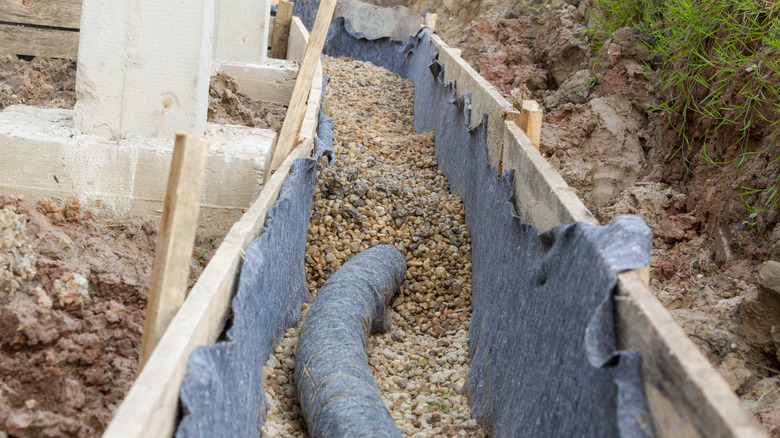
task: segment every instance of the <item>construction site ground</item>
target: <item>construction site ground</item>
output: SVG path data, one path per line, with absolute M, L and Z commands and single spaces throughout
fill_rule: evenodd
M 535 99 L 545 108 L 540 150 L 603 224 L 620 214 L 637 214 L 647 222 L 654 234 L 650 282 L 659 299 L 772 436 L 780 438 L 780 360 L 760 348 L 743 327 L 744 303 L 756 298 L 758 268 L 768 259 L 780 261 L 780 230 L 774 209 L 752 221 L 738 188 L 764 186 L 780 167 L 761 154 L 742 166 L 712 166 L 691 147 L 688 168 L 682 159 L 669 159 L 681 144 L 676 133 L 665 128 L 666 116 L 654 110 L 660 99 L 653 91 L 654 76 L 645 69 L 640 34 L 629 29 L 618 30 L 596 54 L 584 42 L 592 0 L 518 2 L 502 0 L 491 2 L 423 0 L 400 2 L 418 12 L 439 12 L 438 32 L 450 45 L 462 49 L 462 56 L 512 102 Z M 1 257 L 13 257 L 16 268 L 0 277 L 0 337 L 4 346 L 0 360 L 0 436 L 25 434 L 93 436 L 99 434 L 133 381 L 157 231 L 151 222 L 106 223 L 95 221 L 72 200 L 21 200 L 10 195 L 0 199 L 0 227 L 5 245 Z M 411 279 L 396 307 L 395 323 L 403 328 L 372 340 L 374 368 L 391 374 L 378 380 L 399 395 L 389 403 L 397 421 L 411 433 L 430 432 L 445 408 L 465 416 L 460 429 L 442 427 L 442 432 L 478 434 L 456 392 L 460 375 L 425 375 L 453 386 L 452 394 L 437 386 L 402 387 L 392 375 L 399 362 L 405 375 L 417 372 L 382 346 L 406 342 L 407 336 L 431 336 L 433 352 L 465 342 L 454 328 L 454 340 L 433 335 L 447 321 L 468 331 L 453 309 L 468 308 L 463 280 L 451 283 L 438 279 L 425 279 L 444 291 L 438 322 L 406 328 L 429 297 L 419 296 Z M 369 199 L 383 214 L 367 214 L 354 202 L 328 198 L 339 190 L 338 180 L 352 178 L 350 169 L 324 168 L 315 196 L 307 269 L 312 292 L 339 263 L 339 259 L 381 238 L 373 236 L 359 242 L 329 242 L 341 227 L 348 229 L 359 219 L 388 222 L 375 230 L 394 229 L 394 222 L 413 216 L 414 211 L 385 200 Z M 0 109 L 18 103 L 71 109 L 74 104 L 75 65 L 71 60 L 23 59 L 4 54 L 0 58 Z M 253 102 L 240 94 L 228 76 L 212 78 L 210 121 L 278 129 L 285 108 Z M 276 407 L 290 402 L 285 346 L 294 347 L 295 329 L 291 329 L 266 374 L 277 397 L 270 396 L 269 428 L 295 435 L 303 434 L 297 413 L 283 419 Z M 384 152 L 370 150 L 371 138 L 391 139 L 399 133 L 366 133 L 352 139 L 337 134 L 337 165 L 366 154 L 363 166 L 381 165 L 367 156 Z M 409 235 L 421 238 L 401 245 L 423 264 L 451 250 L 425 231 L 430 225 Z M 405 140 L 416 154 L 409 163 L 436 181 L 435 160 L 424 135 Z M 194 279 L 219 242 L 199 242 L 192 256 Z M 735 133 L 723 133 L 711 152 L 724 162 L 740 154 L 728 141 Z M 373 111 L 353 114 L 326 100 L 326 108 L 341 124 L 339 117 L 373 123 Z M 447 199 L 443 210 L 453 214 L 444 232 L 460 229 L 456 200 Z M 750 146 L 756 150 L 768 147 L 770 139 L 759 128 Z M 390 116 L 394 123 L 407 123 L 410 113 L 398 108 Z M 362 200 L 373 187 L 342 195 Z M 440 188 L 421 183 L 419 190 L 430 196 Z M 354 77 L 354 88 L 368 86 L 368 80 Z M 25 294 L 6 296 L 15 283 Z M 352 87 L 335 84 L 335 92 L 348 93 Z M 373 2 L 386 6 L 394 3 L 388 0 Z

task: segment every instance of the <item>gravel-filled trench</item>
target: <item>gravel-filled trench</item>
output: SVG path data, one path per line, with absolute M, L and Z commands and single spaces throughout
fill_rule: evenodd
M 325 113 L 335 119 L 335 161 L 330 165 L 320 165 L 314 195 L 305 260 L 307 285 L 314 294 L 336 270 L 355 253 L 378 244 L 393 244 L 406 256 L 408 269 L 401 289 L 394 299 L 391 314 L 393 326 L 389 331 L 371 336 L 367 346 L 369 363 L 383 398 L 403 436 L 420 437 L 486 436 L 470 415 L 466 396 L 461 394 L 468 371 L 468 331 L 471 314 L 471 256 L 470 237 L 464 221 L 465 212 L 461 198 L 450 193 L 446 177 L 436 168 L 433 133 L 417 134 L 413 130 L 414 84 L 372 63 L 326 57 L 323 61 L 324 73 L 330 77 L 324 108 Z M 262 370 L 268 403 L 268 417 L 263 429 L 263 436 L 307 436 L 305 424 L 297 401 L 294 383 L 294 363 L 299 327 L 289 328 Z

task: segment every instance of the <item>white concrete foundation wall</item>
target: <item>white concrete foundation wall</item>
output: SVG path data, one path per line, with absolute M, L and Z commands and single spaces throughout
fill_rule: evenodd
M 43 109 L 19 105 L 9 107 L 0 113 L 0 153 L 4 170 L 0 174 L 0 194 L 21 195 L 32 201 L 45 197 L 76 197 L 99 218 L 118 220 L 134 217 L 159 218 L 162 212 L 174 140 L 131 137 L 118 141 L 84 133 L 72 127 L 73 110 Z M 227 231 L 256 198 L 262 186 L 266 155 L 276 138 L 276 132 L 263 129 L 210 124 L 205 132 L 210 142 L 198 232 L 203 237 L 224 235 Z
M 215 72 L 223 71 L 230 74 L 235 78 L 238 85 L 238 90 L 251 98 L 265 102 L 288 104 L 291 98 L 298 71 L 298 63 L 291 61 L 267 58 L 266 63 L 262 65 L 249 63 L 231 62 L 214 62 L 214 68 Z
M 226 62 L 264 63 L 267 57 L 268 38 L 271 0 L 216 0 L 216 15 L 214 35 L 214 60 Z
M 215 13 L 213 0 L 83 0 L 76 88 L 77 99 L 74 118 L 75 126 L 80 130 L 110 138 L 121 138 L 133 136 L 172 138 L 177 130 L 201 136 L 205 132 Z

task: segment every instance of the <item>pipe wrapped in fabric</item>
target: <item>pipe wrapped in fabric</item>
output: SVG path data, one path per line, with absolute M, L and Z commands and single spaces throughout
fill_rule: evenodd
M 381 331 L 389 329 L 391 324 L 386 307 L 400 286 L 406 270 L 405 257 L 393 245 L 379 245 L 357 254 L 340 268 L 319 291 L 302 328 L 296 355 L 295 374 L 299 400 L 311 437 L 402 437 L 379 394 L 365 354 L 366 339 L 370 331 Z

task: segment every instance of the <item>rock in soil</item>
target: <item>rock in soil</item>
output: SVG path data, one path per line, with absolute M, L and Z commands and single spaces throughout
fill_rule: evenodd
M 0 50 L 0 111 L 8 106 L 19 104 L 57 108 L 63 108 L 72 109 L 75 104 L 75 80 L 76 64 L 74 60 L 54 59 L 40 57 L 27 61 L 21 60 L 16 56 Z
M 59 203 L 46 198 L 33 205 L 18 198 L 0 196 L 0 373 L 0 436 L 95 437 L 100 435 L 134 381 L 157 235 L 157 227 L 154 222 L 136 220 L 117 223 L 93 220 L 74 198 Z M 203 269 L 202 264 L 193 261 L 192 278 L 196 278 Z M 204 263 L 211 257 L 208 250 L 201 259 Z M 193 260 L 204 250 L 197 248 Z
M 390 312 L 393 323 L 391 330 L 370 337 L 366 349 L 369 363 L 383 398 L 403 436 L 421 437 L 486 436 L 471 417 L 466 397 L 462 392 L 468 370 L 468 329 L 471 312 L 470 236 L 464 221 L 464 207 L 459 197 L 450 193 L 446 178 L 436 168 L 432 133 L 416 134 L 413 129 L 413 84 L 372 64 L 344 58 L 324 58 L 324 72 L 331 77 L 324 106 L 335 120 L 336 159 L 332 165 L 319 167 L 305 259 L 308 286 L 313 293 L 347 260 L 359 251 L 378 244 L 394 244 L 407 258 L 408 270 L 399 294 L 394 298 Z M 306 429 L 297 404 L 294 385 L 294 352 L 299 328 L 290 328 L 263 368 L 269 405 L 268 419 L 263 428 L 264 436 L 306 436 Z

